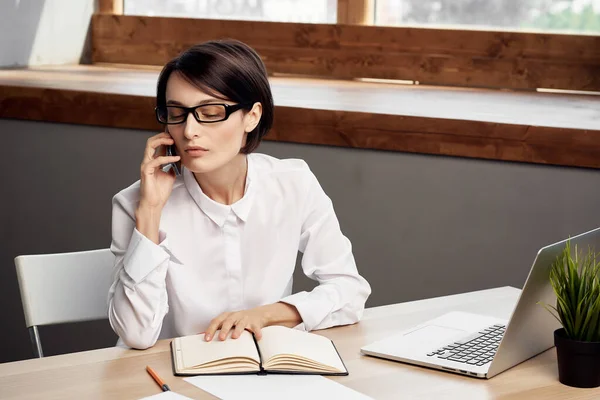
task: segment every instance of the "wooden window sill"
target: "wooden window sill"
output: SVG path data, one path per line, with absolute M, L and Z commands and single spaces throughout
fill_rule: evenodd
M 453 156 L 582 167 L 600 168 L 600 96 L 472 89 L 291 77 L 270 77 L 276 107 L 274 128 L 265 139 L 280 141 Z M 153 113 L 156 81 L 159 71 L 157 67 L 98 65 L 74 65 L 0 70 L 0 118 L 8 118 L 151 130 L 160 130 Z

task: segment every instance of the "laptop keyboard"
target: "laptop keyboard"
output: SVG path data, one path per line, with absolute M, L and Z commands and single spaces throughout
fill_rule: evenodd
M 498 324 L 491 326 L 465 338 L 441 348 L 426 355 L 430 357 L 436 357 L 440 359 L 446 359 L 457 362 L 472 365 L 481 366 L 490 362 L 493 358 L 506 329 L 505 325 Z

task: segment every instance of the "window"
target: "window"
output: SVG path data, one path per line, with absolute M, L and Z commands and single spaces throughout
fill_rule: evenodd
M 458 25 L 482 29 L 529 30 L 553 31 L 579 33 L 583 32 L 592 33 L 600 33 L 600 0 L 376 0 L 376 25 L 396 26 L 401 25 L 439 26 Z
M 288 22 L 319 23 L 335 23 L 337 14 L 337 0 L 168 0 L 125 0 L 124 13 L 130 15 L 162 16 L 219 19 Z

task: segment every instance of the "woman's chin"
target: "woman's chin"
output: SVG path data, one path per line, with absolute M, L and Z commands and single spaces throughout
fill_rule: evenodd
M 237 153 L 228 154 L 224 152 L 215 152 L 215 153 L 203 155 L 202 157 L 184 157 L 183 162 L 185 168 L 194 173 L 203 174 L 210 173 L 223 168 L 232 163 L 236 163 L 241 161 L 245 161 L 245 157 L 243 154 Z M 237 157 L 242 157 L 243 159 Z
M 186 169 L 193 173 L 201 173 L 199 174 L 211 172 L 217 169 L 221 166 L 214 162 L 210 162 L 209 160 L 204 160 L 194 159 L 185 163 L 184 165 Z

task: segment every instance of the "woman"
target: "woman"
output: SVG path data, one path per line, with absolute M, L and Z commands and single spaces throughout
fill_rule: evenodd
M 141 180 L 114 196 L 111 249 L 116 257 L 113 283 L 109 292 L 109 317 L 111 325 L 123 344 L 141 349 L 153 346 L 158 339 L 204 332 L 206 340 L 212 340 L 216 332 L 220 340 L 239 337 L 243 330 L 251 331 L 259 340 L 264 326 L 279 325 L 310 330 L 358 322 L 371 287 L 357 272 L 349 241 L 341 232 L 332 204 L 305 162 L 298 160 L 281 160 L 253 152 L 273 123 L 273 102 L 265 68 L 257 53 L 241 42 L 229 40 L 209 42 L 192 47 L 165 65 L 159 77 L 157 88 L 157 119 L 166 126 L 166 131 L 150 138 L 147 142 L 141 167 Z M 302 267 L 305 274 L 320 283 L 313 291 L 291 294 L 292 278 L 298 250 L 303 252 Z M 181 176 L 164 166 L 172 163 L 181 166 Z M 169 156 L 166 149 L 174 145 L 175 155 Z

